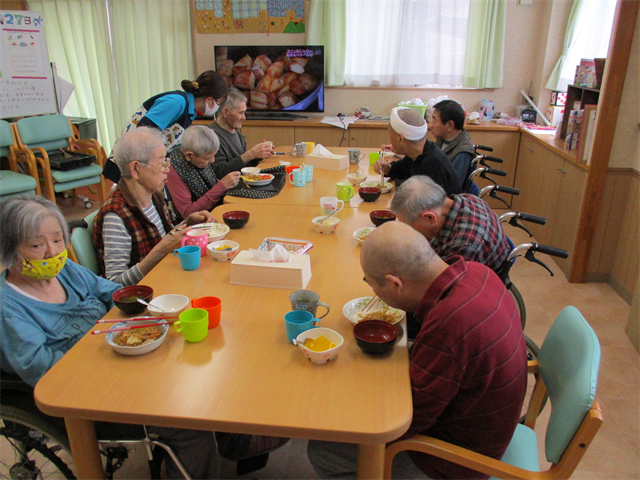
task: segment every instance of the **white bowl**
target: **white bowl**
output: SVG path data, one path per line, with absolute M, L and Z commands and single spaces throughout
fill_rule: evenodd
M 222 240 L 230 230 L 230 227 L 223 223 L 204 223 L 195 225 L 191 228 L 198 229 L 207 231 L 208 235 L 208 242 L 210 243 L 214 241 Z
M 343 307 L 343 315 L 354 324 L 364 320 L 357 314 L 370 303 L 373 297 L 360 297 L 347 302 Z M 385 320 L 392 324 L 398 323 L 406 317 L 406 313 L 402 310 L 388 307 Z M 380 300 L 374 305 L 372 305 L 371 311 L 367 311 L 367 313 L 372 313 L 382 312 L 386 304 Z M 374 319 L 384 319 L 381 317 L 379 318 L 371 318 Z
M 182 312 L 189 306 L 190 300 L 187 296 L 175 294 L 167 294 L 156 297 L 150 302 L 150 306 L 148 307 L 148 311 L 155 316 L 165 316 L 169 315 L 173 316 Z
M 380 188 L 380 181 L 365 181 L 361 183 L 360 182 L 360 187 L 371 187 Z M 383 194 L 387 193 L 392 189 L 393 185 L 392 183 L 388 182 L 385 181 L 384 186 L 384 188 L 381 188 L 381 193 Z
M 106 335 L 106 342 L 117 352 L 121 354 L 130 356 L 141 355 L 148 353 L 160 347 L 166 338 L 168 331 L 168 325 L 163 325 L 159 327 L 162 329 L 162 334 L 158 340 L 138 346 L 130 346 L 132 347 L 118 345 L 113 341 L 122 333 L 121 331 L 108 333 Z M 128 322 L 116 323 L 112 328 L 136 325 L 136 324 L 141 325 L 158 323 L 154 321 L 144 320 L 139 322 Z
M 323 216 L 315 217 L 312 222 L 316 231 L 323 234 L 331 234 L 336 230 L 339 223 L 340 219 L 334 216 L 327 218 L 320 223 L 318 222 L 327 216 L 325 215 Z
M 336 331 L 323 327 L 319 327 L 305 331 L 298 335 L 294 342 L 311 362 L 317 364 L 322 364 L 335 358 L 344 343 L 343 337 Z M 318 352 L 309 349 L 304 346 L 305 339 L 309 338 L 314 340 L 321 336 L 323 336 L 336 345 L 335 347 L 324 351 Z
M 234 258 L 237 253 L 240 245 L 236 242 L 228 240 L 221 240 L 210 243 L 207 247 L 209 254 L 217 261 L 221 262 L 225 262 Z M 230 247 L 230 250 L 215 250 L 219 248 L 224 246 Z
M 261 169 L 258 167 L 245 167 L 241 169 L 241 173 L 244 175 L 256 174 L 260 173 Z
M 367 236 L 377 227 L 365 227 L 363 228 L 357 229 L 353 234 L 354 238 L 358 241 L 359 244 L 362 244 Z
M 363 180 L 367 178 L 367 175 L 358 172 L 356 173 L 351 173 L 346 176 L 349 181 L 354 187 L 359 185 Z

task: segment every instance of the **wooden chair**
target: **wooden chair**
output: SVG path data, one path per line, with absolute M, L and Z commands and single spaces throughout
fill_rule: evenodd
M 437 439 L 420 435 L 390 445 L 386 448 L 384 479 L 390 479 L 394 455 L 402 451 L 411 450 L 426 453 L 501 479 L 565 479 L 570 477 L 588 448 L 603 421 L 600 405 L 594 400 L 600 360 L 600 345 L 594 332 L 578 310 L 573 307 L 566 307 L 558 316 L 541 347 L 537 361 L 529 362 L 530 371 L 539 373 L 528 410 L 524 425 L 518 424 L 503 460 L 497 460 Z M 553 464 L 549 469 L 541 472 L 539 468 L 537 438 L 533 429 L 544 394 L 548 393 L 552 408 L 545 439 L 545 451 L 547 460 Z
M 64 115 L 56 114 L 20 119 L 15 125 L 16 140 L 17 146 L 13 155 L 16 161 L 22 161 L 26 158 L 30 158 L 39 166 L 39 174 L 44 185 L 45 196 L 55 204 L 55 192 L 62 192 L 84 186 L 99 184 L 98 195 L 100 203 L 104 202 L 106 188 L 101 174 L 105 159 L 104 151 L 96 140 L 80 140 L 74 137 L 72 126 L 68 118 Z M 67 171 L 51 170 L 48 152 L 55 151 L 60 149 L 72 152 L 84 153 L 93 155 L 97 158 L 93 164 Z M 91 204 L 85 199 L 85 207 L 90 208 Z
M 40 194 L 40 188 L 38 180 L 37 169 L 35 162 L 30 159 L 25 159 L 20 166 L 12 154 L 16 146 L 15 137 L 13 126 L 4 120 L 0 120 L 0 157 L 7 157 L 9 160 L 9 170 L 0 170 L 0 200 L 21 194 Z

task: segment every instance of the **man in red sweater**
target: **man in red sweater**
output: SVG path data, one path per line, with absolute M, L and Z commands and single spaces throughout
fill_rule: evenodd
M 504 454 L 517 424 L 526 390 L 526 347 L 516 305 L 495 273 L 480 263 L 468 262 L 458 256 L 450 258 L 446 263 L 433 251 L 425 237 L 407 225 L 399 222 L 388 222 L 372 232 L 363 244 L 360 259 L 365 279 L 380 298 L 392 307 L 415 312 L 422 326 L 412 346 L 410 372 L 413 400 L 413 421 L 402 439 L 419 433 L 441 439 L 498 459 Z M 481 479 L 487 476 L 429 455 L 403 452 L 394 460 L 394 478 L 432 478 Z M 311 441 L 308 448 L 309 459 L 322 478 L 355 478 L 355 446 Z

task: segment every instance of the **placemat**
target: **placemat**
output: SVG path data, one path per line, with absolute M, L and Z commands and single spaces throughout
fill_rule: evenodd
M 242 181 L 235 187 L 227 191 L 226 195 L 238 197 L 261 199 L 275 197 L 282 189 L 286 180 L 285 166 L 278 166 L 260 170 L 260 173 L 270 174 L 274 176 L 274 178 L 271 183 L 267 185 L 248 188 L 246 186 Z

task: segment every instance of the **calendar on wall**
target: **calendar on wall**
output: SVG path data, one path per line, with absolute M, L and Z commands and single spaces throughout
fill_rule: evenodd
M 227 33 L 305 33 L 304 12 L 304 0 L 195 0 L 195 20 L 197 32 L 204 34 Z
M 44 20 L 39 12 L 27 11 L 0 11 L 0 32 L 2 36 L 0 43 L 0 118 L 21 117 L 23 116 L 56 113 L 57 109 L 54 86 L 44 33 Z

